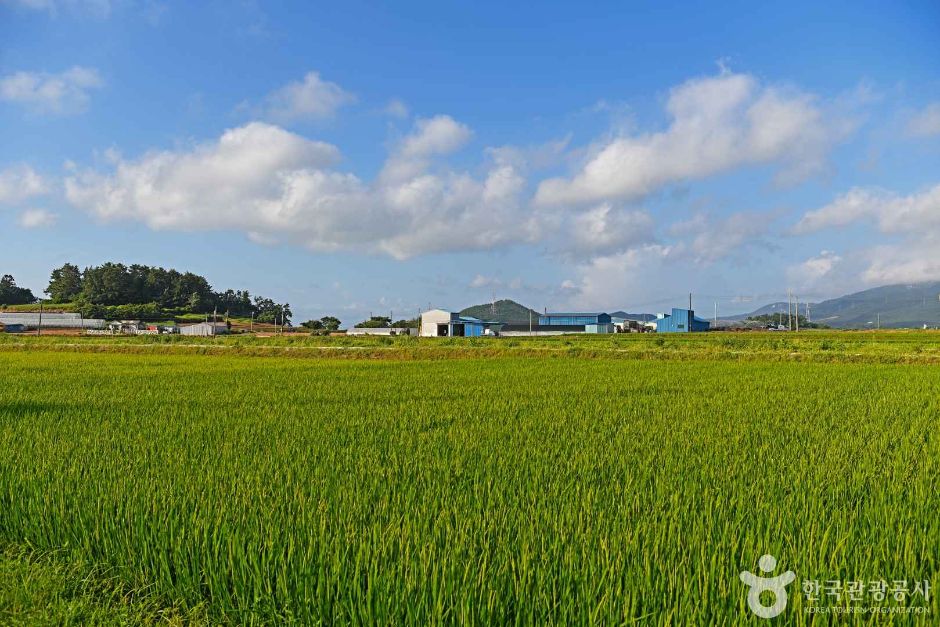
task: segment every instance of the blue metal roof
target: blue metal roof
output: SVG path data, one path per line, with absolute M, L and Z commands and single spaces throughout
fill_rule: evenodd
M 490 325 L 503 324 L 497 321 L 488 321 L 469 316 L 458 316 L 456 320 L 458 323 L 479 324 Z
M 543 316 L 595 316 L 607 315 L 606 312 L 550 312 L 541 314 L 539 315 Z

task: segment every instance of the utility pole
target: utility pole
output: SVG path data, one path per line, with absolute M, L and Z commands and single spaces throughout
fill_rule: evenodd
M 792 301 L 791 292 L 789 288 L 787 293 L 788 315 L 788 326 L 787 330 L 792 332 L 792 314 L 791 309 Z
M 532 311 L 530 308 L 528 313 L 529 321 L 529 334 L 531 337 L 532 333 Z
M 253 332 L 253 327 L 254 311 L 251 311 L 250 314 L 250 332 L 254 333 Z
M 689 310 L 691 311 L 693 310 L 692 301 L 692 294 L 690 291 L 689 296 Z
M 43 307 L 43 303 L 42 299 L 39 299 L 40 308 L 39 313 L 39 319 L 38 324 L 37 335 L 41 336 L 42 324 Z
M 715 306 L 714 320 L 715 326 L 717 326 L 718 320 L 718 303 L 716 300 L 714 304 Z
M 810 306 L 810 305 L 807 301 L 806 306 L 806 311 L 807 323 L 811 323 Z
M 796 330 L 798 333 L 799 329 L 799 314 L 798 297 L 795 297 L 795 307 L 796 317 L 795 315 L 796 320 L 795 322 L 796 326 Z
M 880 313 L 878 313 L 877 316 L 877 329 L 880 330 Z

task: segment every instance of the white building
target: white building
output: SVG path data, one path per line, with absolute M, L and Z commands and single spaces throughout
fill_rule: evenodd
M 178 327 L 180 335 L 197 336 L 212 336 L 230 333 L 227 325 L 223 323 L 201 322 L 197 324 L 182 326 Z
M 469 316 L 462 316 L 458 313 L 437 309 L 432 309 L 421 314 L 420 336 L 425 337 L 470 337 L 493 336 L 498 335 L 503 325 L 499 322 L 485 321 Z
M 10 312 L 2 312 L 0 316 L 0 323 L 7 325 L 22 325 L 27 328 L 33 329 L 41 327 L 55 329 L 101 329 L 105 327 L 106 322 L 102 319 L 83 318 L 80 313 L 68 313 Z

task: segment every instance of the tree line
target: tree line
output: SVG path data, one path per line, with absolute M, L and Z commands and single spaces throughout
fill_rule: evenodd
M 261 296 L 253 296 L 246 290 L 214 291 L 207 279 L 194 273 L 138 264 L 128 265 L 110 262 L 97 266 L 90 266 L 81 271 L 76 265 L 69 263 L 53 270 L 45 292 L 53 303 L 74 303 L 86 317 L 125 318 L 142 318 L 189 313 L 203 314 L 212 312 L 235 317 L 252 317 L 260 322 L 289 324 L 292 314 L 289 303 L 282 304 Z M 17 287 L 12 276 L 5 275 L 0 282 L 0 304 L 27 304 L 37 300 L 30 290 Z
M 8 274 L 0 277 L 0 304 L 9 305 L 14 305 L 33 303 L 36 299 L 30 289 L 17 286 L 14 277 Z
M 797 326 L 801 329 L 828 329 L 832 327 L 824 324 L 808 321 L 804 315 L 799 314 L 791 318 L 785 313 L 780 312 L 769 314 L 763 314 L 747 317 L 748 321 L 759 322 L 776 326 L 783 326 L 790 324 L 792 328 L 796 328 Z

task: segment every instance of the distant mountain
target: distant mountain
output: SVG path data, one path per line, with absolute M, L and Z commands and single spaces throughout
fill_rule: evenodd
M 656 319 L 656 315 L 647 313 L 630 313 L 620 310 L 609 313 L 613 317 L 646 322 Z
M 512 300 L 505 299 L 491 303 L 476 305 L 463 309 L 459 313 L 465 316 L 470 316 L 489 321 L 496 321 L 511 324 L 527 324 L 530 319 L 530 313 L 534 322 L 538 321 L 539 312 L 528 308 Z
M 887 328 L 919 328 L 925 324 L 931 327 L 940 326 L 940 281 L 912 284 L 901 284 L 878 287 L 816 303 L 809 303 L 810 317 L 812 321 L 839 328 L 871 328 L 877 325 L 880 317 L 880 326 Z M 787 311 L 787 302 L 778 302 L 766 305 L 750 313 L 737 316 L 724 316 L 729 319 L 741 320 L 753 315 L 781 313 L 785 315 Z M 806 316 L 806 305 L 800 302 L 800 313 Z

